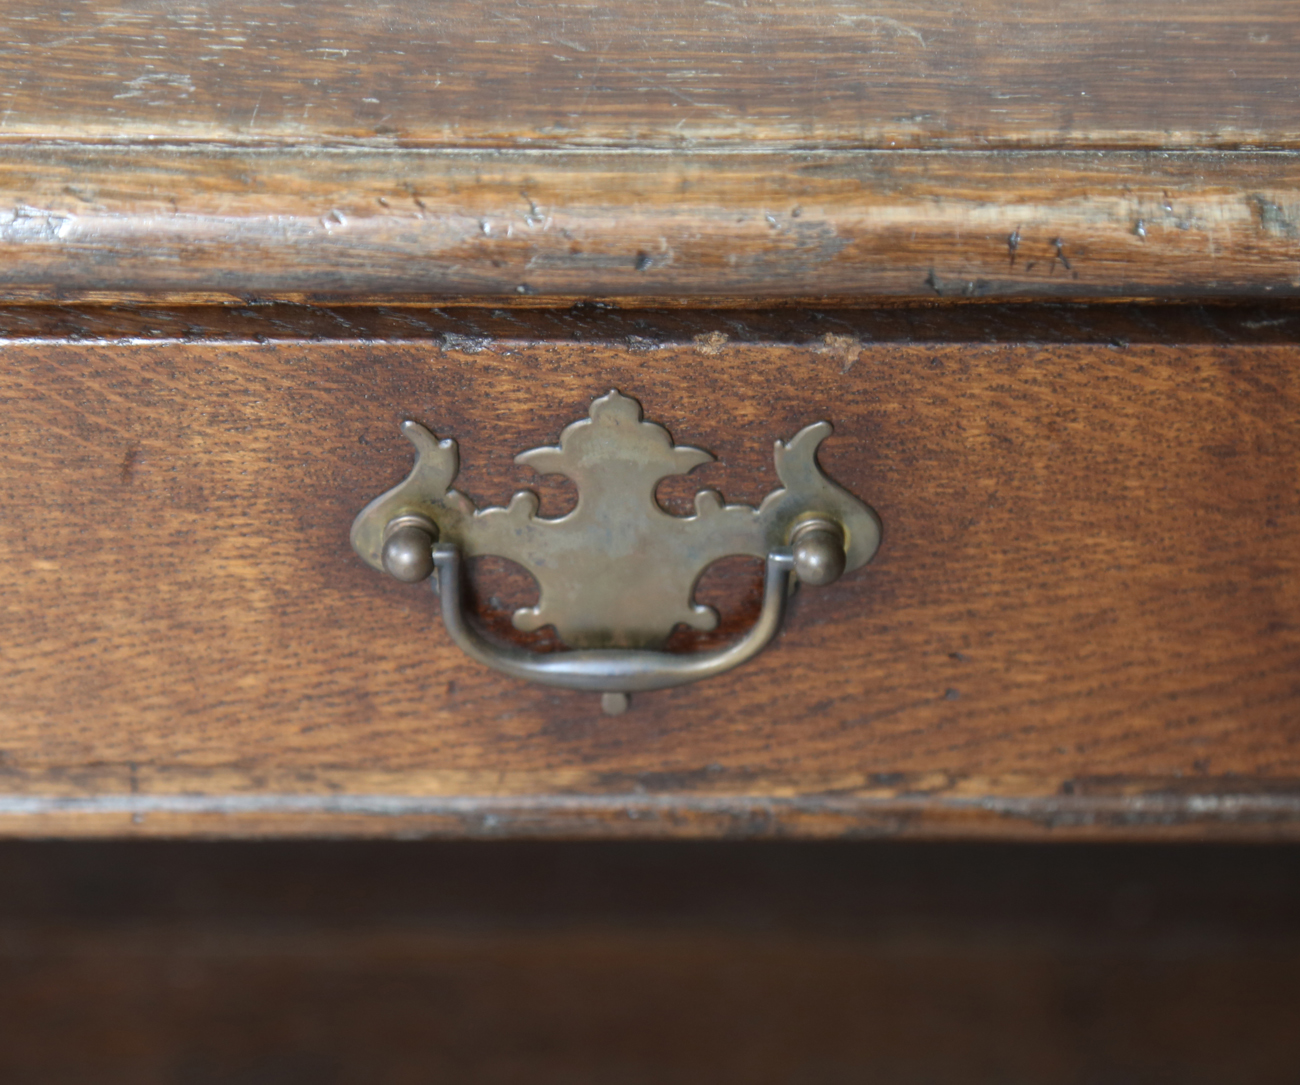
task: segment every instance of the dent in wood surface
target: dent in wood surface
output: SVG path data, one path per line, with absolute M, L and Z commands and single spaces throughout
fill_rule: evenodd
M 391 0 L 376 3 L 201 0 L 6 0 L 0 20 L 0 138 L 358 141 L 423 144 L 684 146 L 723 142 L 870 147 L 1295 147 L 1300 136 L 1300 86 L 1295 77 L 1300 28 L 1291 0 L 1243 0 L 1228 7 L 1213 0 L 1050 0 L 1032 5 L 976 0 L 961 4 L 846 0 L 750 0 L 744 3 L 626 0 L 572 4 Z
M 4 348 L 5 505 L 0 586 L 6 620 L 2 722 L 5 826 L 27 832 L 411 832 L 726 833 L 1294 833 L 1300 803 L 1297 530 L 1300 526 L 1294 346 L 863 343 L 852 365 L 823 345 L 667 342 L 652 347 L 521 340 L 446 342 L 11 344 Z M 465 492 L 495 502 L 527 480 L 511 462 L 514 450 L 555 440 L 548 424 L 612 385 L 633 390 L 678 439 L 728 454 L 699 480 L 751 501 L 771 486 L 762 441 L 814 410 L 837 423 L 822 459 L 831 474 L 872 497 L 886 527 L 882 552 L 863 574 L 798 600 L 779 643 L 740 674 L 645 698 L 618 721 L 602 720 L 585 697 L 515 684 L 476 668 L 441 639 L 429 594 L 376 577 L 349 553 L 347 524 L 376 487 L 400 478 L 409 459 L 395 424 L 407 416 L 463 436 Z M 756 588 L 743 568 L 733 578 L 737 601 Z

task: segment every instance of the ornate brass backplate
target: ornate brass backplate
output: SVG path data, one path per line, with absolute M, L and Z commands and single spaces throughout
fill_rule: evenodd
M 370 503 L 355 520 L 350 538 L 358 554 L 374 568 L 414 582 L 438 570 L 445 621 L 454 639 L 474 657 L 508 673 L 552 684 L 606 692 L 606 710 L 621 710 L 626 692 L 674 685 L 725 670 L 760 650 L 778 631 L 790 574 L 810 583 L 825 583 L 868 562 L 879 546 L 880 528 L 873 510 L 821 473 L 815 451 L 832 430 L 824 420 L 803 428 L 789 442 L 775 442 L 775 469 L 783 485 L 758 506 L 728 505 L 714 489 L 696 493 L 694 516 L 679 517 L 662 510 L 654 496 L 657 483 L 715 459 L 708 451 L 675 445 L 666 428 L 644 420 L 637 400 L 612 391 L 592 402 L 589 417 L 565 427 L 559 445 L 522 452 L 515 460 L 544 474 L 557 473 L 571 478 L 579 490 L 576 508 L 560 519 L 539 518 L 537 496 L 527 490 L 515 494 L 507 507 L 480 509 L 451 486 L 458 469 L 457 445 L 408 420 L 401 429 L 417 450 L 416 464 L 407 479 Z M 512 622 L 525 632 L 551 624 L 573 652 L 534 654 L 486 641 L 466 623 L 460 609 L 459 568 L 461 557 L 501 556 L 524 566 L 540 586 L 537 606 L 517 609 Z M 694 586 L 707 566 L 728 555 L 753 555 L 769 561 L 764 613 L 755 629 L 731 649 L 688 657 L 658 651 L 678 623 L 703 631 L 716 626 L 717 613 L 693 601 Z

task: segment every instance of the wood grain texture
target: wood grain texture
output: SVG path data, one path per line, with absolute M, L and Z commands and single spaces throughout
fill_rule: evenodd
M 1229 154 L 832 152 L 769 153 L 527 152 L 186 147 L 60 146 L 27 146 L 0 159 L 0 296 L 0 302 L 243 302 L 249 299 L 543 305 L 575 300 L 748 306 L 812 299 L 824 305 L 856 300 L 1262 298 L 1300 295 L 1300 156 L 1291 152 Z
M 865 1081 L 986 1085 L 1127 1080 L 1184 1085 L 1254 1085 L 1293 1077 L 1295 1020 L 1300 1011 L 1300 856 L 1295 848 L 1041 847 L 731 844 L 421 844 L 359 843 L 0 845 L 0 1008 L 7 1026 L 0 1067 L 6 1085 L 264 1085 L 523 1081 L 572 1085 L 663 1082 L 752 1085 Z
M 350 141 L 436 145 L 627 145 L 676 147 L 730 142 L 862 147 L 1300 147 L 1300 26 L 1291 0 L 1147 0 L 1049 0 L 1034 4 L 979 0 L 951 3 L 755 0 L 744 3 L 626 0 L 557 5 L 527 0 L 506 5 L 475 0 L 283 3 L 278 0 L 7 0 L 0 16 L 0 134 L 12 139 L 57 138 Z
M 1293 344 L 1090 342 L 871 341 L 840 324 L 804 342 L 725 338 L 461 338 L 328 341 L 10 341 L 3 349 L 0 561 L 2 816 L 4 832 L 602 834 L 1294 835 L 1300 824 L 1300 466 L 1300 356 Z M 820 416 L 836 423 L 822 463 L 883 516 L 886 542 L 873 565 L 829 588 L 800 595 L 778 644 L 738 673 L 638 700 L 628 716 L 604 719 L 592 698 L 517 684 L 475 667 L 446 642 L 427 591 L 383 580 L 350 554 L 346 530 L 358 508 L 406 472 L 411 455 L 396 426 L 409 416 L 461 441 L 461 489 L 485 504 L 533 481 L 511 464 L 516 451 L 548 442 L 610 386 L 641 398 L 649 416 L 722 459 L 696 474 L 734 500 L 754 501 L 772 487 L 771 441 Z M 716 584 L 733 631 L 743 625 L 758 586 L 743 564 Z M 505 613 L 519 588 L 486 575 L 479 594 L 488 612 Z

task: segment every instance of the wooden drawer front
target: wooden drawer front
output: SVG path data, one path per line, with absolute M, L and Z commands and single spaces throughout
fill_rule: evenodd
M 869 342 L 851 330 L 797 343 L 691 332 L 654 339 L 472 338 L 355 341 L 11 340 L 4 346 L 0 574 L 6 628 L 0 711 L 3 830 L 17 832 L 714 834 L 784 832 L 1296 834 L 1300 817 L 1300 348 L 1286 343 L 1085 343 Z M 548 442 L 611 387 L 632 395 L 679 440 L 719 455 L 663 496 L 677 510 L 704 484 L 751 503 L 772 488 L 771 443 L 822 417 L 837 427 L 820 454 L 828 473 L 880 512 L 885 540 L 874 563 L 827 588 L 799 593 L 778 642 L 746 667 L 702 684 L 637 697 L 627 715 L 603 718 L 596 697 L 517 683 L 476 665 L 449 644 L 427 587 L 402 585 L 370 571 L 349 550 L 348 526 L 360 507 L 406 472 L 412 455 L 397 426 L 408 417 L 460 442 L 459 487 L 484 506 L 539 481 L 511 461 L 516 452 Z M 723 602 L 725 640 L 751 619 L 760 587 L 753 563 L 732 562 L 704 586 Z M 495 629 L 526 584 L 484 568 L 481 600 Z M 543 513 L 567 499 L 561 485 L 543 481 Z

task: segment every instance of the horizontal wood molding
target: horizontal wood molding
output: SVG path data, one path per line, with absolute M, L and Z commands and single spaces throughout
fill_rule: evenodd
M 696 794 L 535 795 L 524 799 L 490 795 L 438 796 L 400 794 L 196 793 L 0 796 L 0 838 L 273 838 L 332 836 L 361 838 L 742 839 L 828 839 L 879 838 L 993 840 L 1300 841 L 1300 779 L 1275 783 L 1271 794 L 1235 780 L 1204 781 L 1202 793 L 1187 793 L 1184 780 L 1121 781 L 1115 792 L 1080 796 L 1070 792 L 1089 781 L 953 781 L 950 795 L 932 778 L 855 791 L 839 788 L 794 798 Z M 1024 796 L 1004 794 L 1008 784 L 1028 790 Z M 214 782 L 195 778 L 191 783 L 200 793 Z M 335 789 L 348 786 L 346 775 L 331 781 Z
M 474 0 L 317 0 L 308 6 L 276 0 L 65 0 L 5 0 L 0 21 L 0 138 L 64 138 L 355 141 L 416 145 L 627 145 L 695 148 L 723 143 L 893 148 L 1086 147 L 1300 147 L 1300 31 L 1293 0 L 1045 0 L 1032 4 L 987 0 L 922 4 L 891 0 L 747 0 L 610 0 L 561 5 L 527 0 L 497 7 Z
M 249 300 L 553 305 L 587 299 L 622 304 L 752 305 L 814 299 L 827 304 L 881 300 L 1270 298 L 1300 295 L 1300 155 L 1292 153 L 901 152 L 655 153 L 239 148 L 209 145 L 134 147 L 43 144 L 11 149 L 0 168 L 0 302 L 125 301 L 237 304 Z

